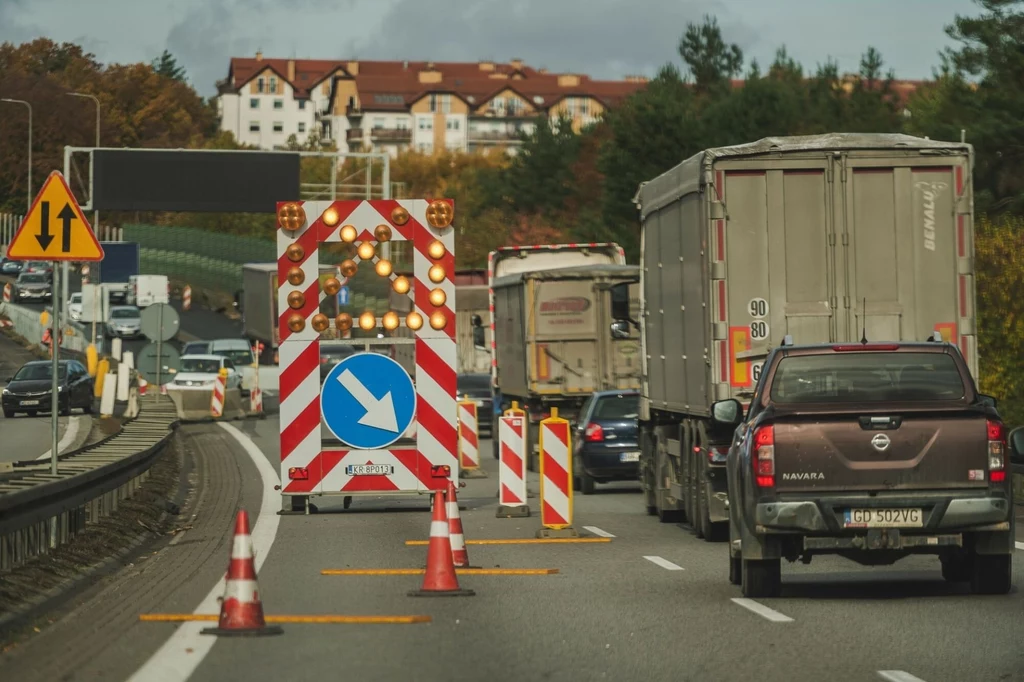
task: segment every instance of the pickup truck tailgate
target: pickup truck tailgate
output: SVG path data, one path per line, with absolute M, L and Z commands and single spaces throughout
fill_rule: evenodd
M 934 413 L 920 416 L 898 414 L 839 417 L 831 414 L 823 420 L 809 419 L 776 422 L 774 426 L 776 490 L 781 493 L 841 491 L 967 489 L 987 487 L 987 439 L 986 420 L 982 415 L 958 413 L 943 415 Z

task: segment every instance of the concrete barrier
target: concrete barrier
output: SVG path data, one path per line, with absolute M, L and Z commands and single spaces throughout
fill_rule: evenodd
M 40 320 L 40 312 L 35 310 L 11 303 L 0 303 L 0 312 L 7 316 L 11 321 L 15 332 L 26 339 L 41 347 L 41 341 L 45 329 Z M 89 344 L 89 332 L 80 323 L 70 321 L 64 327 L 64 341 L 61 347 L 84 355 Z M 99 339 L 97 346 L 99 350 Z
M 231 389 L 226 391 L 224 408 L 222 416 L 216 419 L 212 416 L 210 408 L 212 395 L 212 390 L 181 390 L 167 386 L 167 396 L 174 404 L 180 420 L 184 422 L 221 421 L 243 419 L 250 415 L 248 408 L 249 401 L 247 397 L 243 402 L 239 389 Z

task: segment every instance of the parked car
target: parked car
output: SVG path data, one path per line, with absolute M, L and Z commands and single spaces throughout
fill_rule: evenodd
M 580 415 L 573 437 L 574 476 L 579 480 L 579 490 L 585 495 L 593 494 L 596 483 L 624 480 L 639 480 L 639 450 L 638 436 L 639 392 L 630 390 L 596 391 L 581 407 Z
M 70 295 L 68 302 L 68 313 L 72 320 L 79 321 L 82 316 L 82 293 L 78 292 Z
M 243 338 L 229 338 L 225 339 L 216 339 L 209 342 L 207 353 L 229 358 L 241 376 L 241 387 L 243 396 L 247 396 L 256 384 L 258 370 L 256 357 L 249 342 Z
M 110 312 L 105 333 L 108 338 L 120 337 L 132 339 L 142 337 L 141 324 L 141 311 L 135 306 L 115 306 L 110 308 Z
M 0 274 L 11 276 L 16 276 L 22 272 L 24 265 L 24 261 L 10 260 L 5 257 L 0 264 Z
M 477 409 L 478 437 L 491 437 L 492 427 L 493 397 L 490 374 L 480 373 L 458 374 L 457 381 L 457 397 L 460 401 L 467 397 L 475 402 Z
M 18 302 L 29 301 L 46 301 L 52 299 L 52 290 L 51 283 L 45 273 L 23 271 L 19 274 L 15 284 L 15 298 Z
M 52 363 L 49 359 L 26 362 L 14 376 L 10 377 L 0 396 L 4 416 L 10 418 L 20 412 L 33 416 L 40 412 L 50 413 L 52 404 Z M 59 405 L 60 413 L 66 415 L 73 409 L 82 409 L 85 414 L 92 413 L 94 394 L 94 381 L 86 369 L 80 362 L 73 360 L 64 360 L 59 362 L 58 379 Z
M 212 390 L 214 382 L 220 370 L 224 368 L 228 370 L 226 389 L 241 389 L 241 376 L 237 371 L 231 359 L 223 356 L 210 354 L 202 355 L 185 355 L 180 358 L 180 365 L 173 381 L 167 388 L 178 390 Z

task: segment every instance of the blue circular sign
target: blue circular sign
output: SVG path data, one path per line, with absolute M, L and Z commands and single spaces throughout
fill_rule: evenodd
M 416 409 L 416 392 L 412 379 L 402 366 L 394 360 L 378 353 L 364 352 L 349 356 L 334 366 L 325 379 L 321 392 L 321 411 L 327 427 L 338 440 L 355 449 L 382 449 L 399 440 L 414 420 Z

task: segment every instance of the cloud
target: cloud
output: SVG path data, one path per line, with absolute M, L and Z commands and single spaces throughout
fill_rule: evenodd
M 535 67 L 546 67 L 554 71 L 575 71 L 606 78 L 619 78 L 630 73 L 652 73 L 666 61 L 678 61 L 677 44 L 688 22 L 699 22 L 705 14 L 717 15 L 725 40 L 743 45 L 752 41 L 755 34 L 719 0 L 649 0 L 640 4 L 634 0 L 414 0 L 396 0 L 379 28 L 366 39 L 352 43 L 360 59 L 407 59 L 447 61 L 507 60 L 518 57 Z

